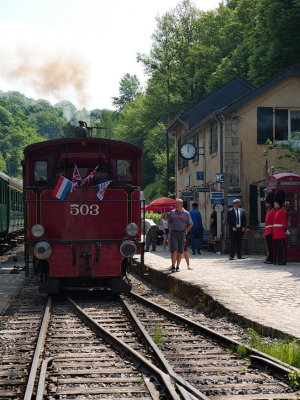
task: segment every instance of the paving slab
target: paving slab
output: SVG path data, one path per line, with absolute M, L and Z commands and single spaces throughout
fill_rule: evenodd
M 145 265 L 149 268 L 178 280 L 197 287 L 217 302 L 236 315 L 240 315 L 246 320 L 252 321 L 262 326 L 269 327 L 275 331 L 281 332 L 285 335 L 290 335 L 300 339 L 300 263 L 289 263 L 283 266 L 264 264 L 264 256 L 249 255 L 244 259 L 230 261 L 227 255 L 203 251 L 201 255 L 190 255 L 190 264 L 194 270 L 188 270 L 184 258 L 182 259 L 180 272 L 170 273 L 170 253 L 159 245 L 156 252 L 145 252 Z

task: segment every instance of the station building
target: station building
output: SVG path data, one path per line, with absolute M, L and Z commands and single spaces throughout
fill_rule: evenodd
M 289 159 L 278 160 L 278 156 L 286 151 L 279 149 L 274 149 L 265 155 L 267 139 L 278 142 L 291 138 L 294 132 L 300 132 L 300 70 L 290 67 L 257 88 L 241 77 L 236 77 L 206 97 L 174 119 L 168 126 L 168 132 L 175 134 L 176 152 L 176 195 L 184 200 L 186 209 L 191 209 L 191 203 L 197 201 L 205 229 L 209 229 L 209 221 L 213 205 L 216 205 L 218 220 L 217 241 L 221 242 L 223 252 L 228 250 L 228 234 L 226 224 L 226 210 L 232 207 L 233 199 L 240 198 L 247 215 L 249 230 L 244 239 L 244 250 L 251 252 L 262 252 L 264 247 L 263 235 L 265 211 L 264 205 L 265 191 L 269 177 L 279 172 L 274 168 L 280 164 L 296 174 L 300 174 L 300 165 L 291 164 Z

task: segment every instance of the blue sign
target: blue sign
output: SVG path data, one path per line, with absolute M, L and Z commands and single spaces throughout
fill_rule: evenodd
M 216 173 L 216 183 L 224 183 L 224 174 L 222 173 Z
M 182 200 L 185 201 L 193 201 L 193 196 L 181 196 Z
M 199 187 L 195 190 L 198 192 L 210 192 L 210 188 L 208 187 Z
M 184 191 L 186 192 L 181 192 L 181 195 L 186 197 L 189 196 L 193 196 L 193 195 L 192 191 Z
M 215 191 L 211 192 L 211 199 L 224 199 L 224 192 L 222 191 Z
M 224 204 L 224 199 L 211 199 L 211 204 Z
M 196 180 L 204 180 L 204 171 L 197 171 L 196 174 Z

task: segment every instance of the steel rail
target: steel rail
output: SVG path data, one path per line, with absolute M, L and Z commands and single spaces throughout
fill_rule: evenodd
M 259 357 L 260 361 L 259 365 L 262 366 L 265 360 L 264 366 L 270 369 L 274 374 L 283 378 L 286 379 L 289 372 L 295 372 L 300 375 L 300 370 L 275 358 L 269 355 L 237 341 L 219 333 L 192 320 L 175 313 L 176 312 L 171 311 L 166 308 L 155 303 L 131 291 L 127 294 L 134 299 L 138 300 L 152 308 L 157 310 L 180 322 L 181 323 L 190 325 L 192 327 L 202 334 L 212 338 L 220 343 L 221 343 L 232 348 L 236 351 L 240 345 L 247 350 L 248 356 L 254 356 Z
M 175 389 L 172 384 L 170 377 L 165 373 L 150 362 L 136 351 L 129 346 L 113 334 L 108 331 L 102 327 L 90 316 L 68 296 L 66 298 L 76 311 L 81 319 L 82 319 L 91 326 L 96 333 L 104 336 L 106 340 L 118 350 L 124 352 L 137 362 L 143 366 L 147 371 L 152 371 L 155 375 L 159 376 L 161 380 L 164 384 L 169 394 L 173 400 L 181 400 Z
M 38 339 L 36 346 L 34 355 L 29 376 L 24 397 L 23 400 L 31 400 L 32 398 L 33 391 L 38 368 L 42 351 L 43 350 L 50 317 L 50 310 L 52 298 L 49 296 L 45 310 L 43 319 Z
M 125 299 L 121 298 L 122 301 L 126 310 L 129 314 L 131 319 L 137 327 L 142 334 L 144 339 L 146 343 L 156 355 L 160 362 L 163 368 L 173 379 L 178 384 L 192 394 L 198 399 L 203 400 L 209 400 L 209 398 L 188 382 L 175 372 L 167 360 L 153 340 L 148 333 L 134 312 L 131 307 Z

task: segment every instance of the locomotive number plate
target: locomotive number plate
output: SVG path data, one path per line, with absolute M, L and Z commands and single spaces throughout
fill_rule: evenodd
M 99 215 L 99 205 L 97 204 L 89 204 L 91 205 L 83 204 L 70 204 L 70 214 L 75 216 L 78 215 L 84 215 L 82 216 L 89 215 Z

